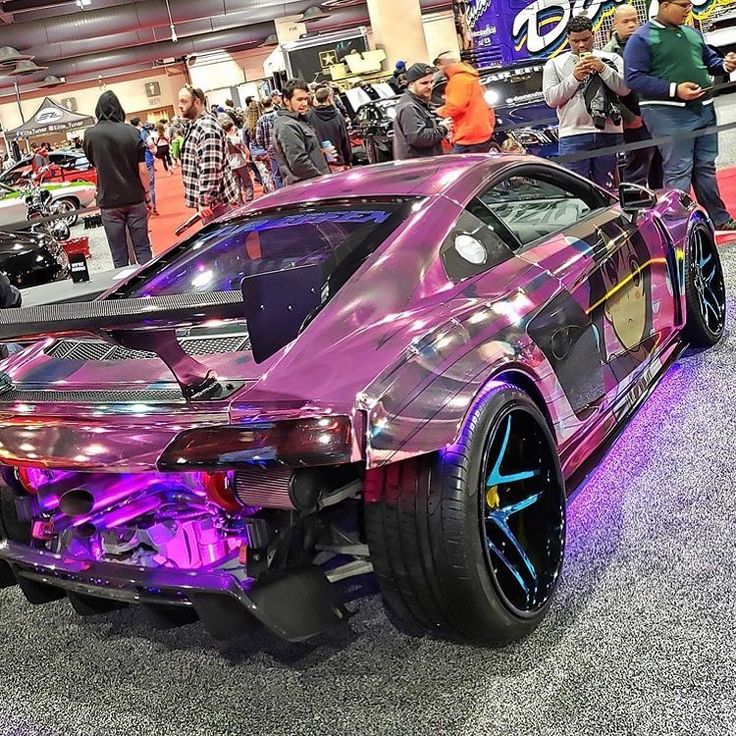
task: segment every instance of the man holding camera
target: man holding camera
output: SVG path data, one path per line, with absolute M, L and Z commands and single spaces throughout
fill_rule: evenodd
M 592 52 L 595 39 L 592 22 L 586 15 L 572 17 L 567 30 L 567 36 L 571 51 L 550 59 L 545 65 L 543 75 L 543 91 L 546 103 L 557 110 L 559 122 L 559 156 L 574 156 L 603 149 L 611 149 L 622 144 L 623 130 L 620 115 L 617 120 L 607 117 L 603 120 L 594 121 L 585 100 L 586 80 L 597 74 L 604 86 L 617 95 L 626 95 L 629 91 L 623 79 L 623 60 L 618 55 L 600 51 Z M 566 167 L 606 188 L 613 188 L 616 168 L 616 152 L 612 150 L 602 155 L 565 162 Z

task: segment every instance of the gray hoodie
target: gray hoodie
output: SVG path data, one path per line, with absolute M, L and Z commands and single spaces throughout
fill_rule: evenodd
M 330 173 L 326 160 L 321 150 L 320 143 L 314 130 L 307 122 L 306 117 L 285 109 L 280 109 L 276 118 L 273 129 L 273 147 L 278 163 L 286 184 L 291 184 Z
M 546 61 L 543 73 L 543 92 L 546 103 L 551 107 L 556 109 L 559 121 L 559 138 L 590 133 L 622 133 L 622 124 L 615 125 L 608 119 L 604 130 L 600 131 L 596 128 L 590 115 L 587 111 L 583 93 L 584 84 L 575 79 L 573 71 L 580 57 L 568 52 Z M 596 50 L 592 53 L 597 57 L 613 62 L 615 69 L 606 64 L 600 75 L 601 79 L 611 90 L 620 95 L 626 95 L 629 91 L 624 82 L 623 67 L 623 59 L 616 54 Z

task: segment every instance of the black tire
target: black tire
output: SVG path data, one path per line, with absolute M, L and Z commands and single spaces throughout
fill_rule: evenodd
M 444 451 L 369 471 L 366 477 L 366 532 L 375 574 L 389 609 L 404 623 L 437 634 L 484 644 L 497 644 L 527 636 L 543 619 L 557 584 L 564 556 L 565 524 L 565 491 L 555 444 L 546 420 L 531 399 L 514 386 L 502 384 L 472 406 L 459 441 Z M 512 541 L 512 537 L 523 547 L 539 581 L 532 600 L 522 589 L 531 574 L 525 569 L 519 582 L 495 553 L 504 548 L 507 560 L 524 561 Z M 523 501 L 533 477 L 486 487 L 486 483 L 505 474 L 522 474 L 522 464 L 534 463 L 534 487 L 540 489 L 539 498 Z M 507 512 L 509 534 L 501 533 L 497 518 Z M 499 453 L 488 476 L 489 461 Z
M 726 309 L 725 284 L 721 262 L 712 232 L 705 223 L 698 221 L 692 227 L 687 244 L 685 255 L 685 276 L 686 322 L 684 330 L 684 337 L 689 344 L 696 348 L 708 348 L 716 344 L 722 337 L 725 326 Z
M 66 197 L 68 198 L 62 198 L 56 201 L 51 205 L 55 213 L 60 214 L 67 212 L 73 211 L 79 208 L 79 204 L 75 199 Z M 61 222 L 65 223 L 70 228 L 77 224 L 79 218 L 78 214 L 73 214 L 68 217 L 59 218 Z

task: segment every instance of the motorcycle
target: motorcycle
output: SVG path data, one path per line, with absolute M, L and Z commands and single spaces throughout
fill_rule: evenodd
M 57 241 L 64 241 L 70 239 L 70 227 L 62 218 L 46 221 L 46 218 L 62 214 L 67 211 L 51 202 L 52 196 L 51 192 L 40 186 L 42 179 L 39 179 L 38 183 L 29 183 L 22 191 L 27 207 L 27 219 L 32 222 L 40 220 L 41 222 L 32 225 L 30 229 L 35 232 L 41 230 Z

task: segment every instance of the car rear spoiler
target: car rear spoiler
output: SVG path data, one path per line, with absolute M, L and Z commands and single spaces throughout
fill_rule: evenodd
M 18 341 L 46 337 L 93 336 L 130 349 L 152 352 L 159 356 L 175 377 L 185 398 L 195 400 L 224 398 L 238 388 L 239 384 L 229 381 L 223 386 L 212 371 L 186 353 L 177 340 L 176 329 L 198 325 L 211 320 L 244 319 L 245 313 L 242 292 L 227 291 L 129 299 L 108 299 L 90 302 L 47 305 L 0 310 L 0 342 Z

